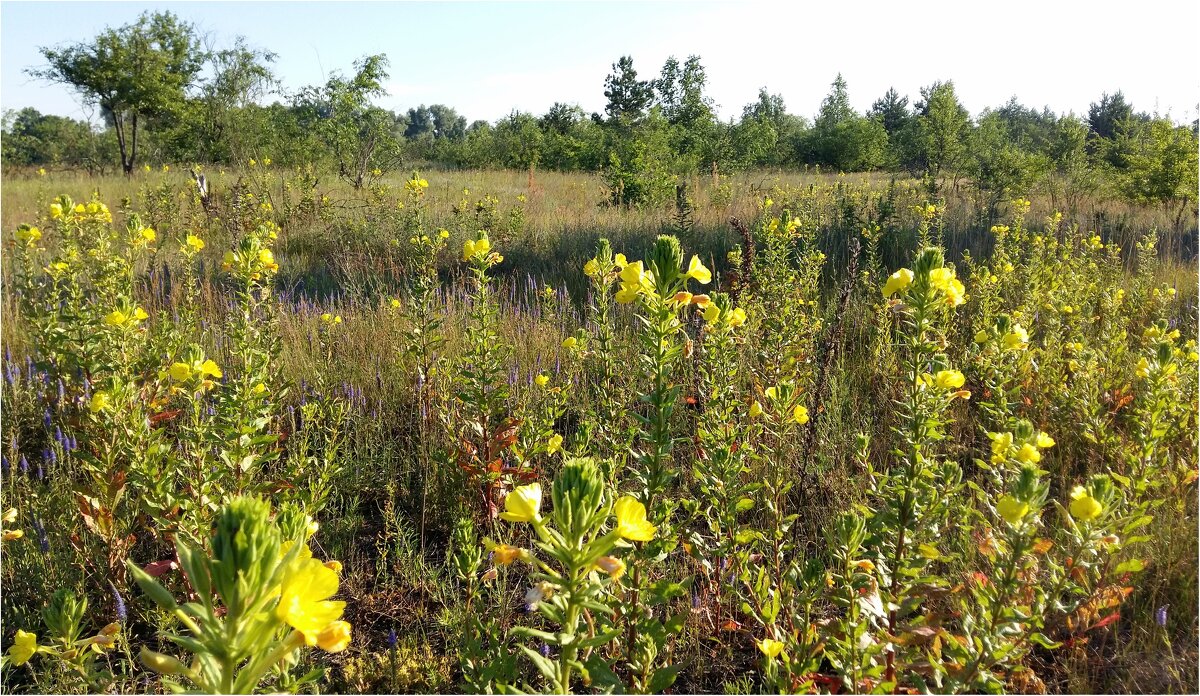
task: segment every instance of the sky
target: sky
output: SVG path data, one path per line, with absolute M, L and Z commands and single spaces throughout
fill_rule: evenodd
M 852 104 L 863 112 L 891 86 L 915 101 L 921 87 L 938 80 L 953 80 L 962 102 L 973 115 L 1016 96 L 1024 105 L 1083 115 L 1102 93 L 1122 90 L 1137 109 L 1168 115 L 1181 123 L 1196 118 L 1200 99 L 1200 64 L 1195 51 L 1200 2 L 1148 0 L 1107 5 L 1100 1 L 910 2 L 637 2 L 0 2 L 0 109 L 33 107 L 45 113 L 95 119 L 99 115 L 64 86 L 42 84 L 23 72 L 42 63 L 38 48 L 88 40 L 106 27 L 130 23 L 145 10 L 171 10 L 224 47 L 240 34 L 253 46 L 277 52 L 276 70 L 286 93 L 323 81 L 333 72 L 349 73 L 356 58 L 382 51 L 392 60 L 386 95 L 376 103 L 391 110 L 432 103 L 450 104 L 469 120 L 496 120 L 515 109 L 542 114 L 556 101 L 578 104 L 589 112 L 604 110 L 603 81 L 620 55 L 630 54 L 641 79 L 656 76 L 668 56 L 699 55 L 709 78 L 707 90 L 722 118 L 737 117 L 762 87 L 783 96 L 789 112 L 812 117 L 839 71 L 846 79 Z

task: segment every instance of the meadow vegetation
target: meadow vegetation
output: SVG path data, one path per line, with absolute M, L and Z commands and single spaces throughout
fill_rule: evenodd
M 71 85 L 104 112 L 105 129 L 24 111 L 4 120 L 2 385 L 2 686 L 12 692 L 1060 693 L 1064 692 L 1197 692 L 1198 642 L 1196 128 L 1134 111 L 1119 95 L 1102 98 L 1086 119 L 1009 105 L 971 119 L 947 82 L 931 85 L 913 107 L 892 91 L 866 115 L 852 110 L 841 78 L 810 124 L 765 91 L 737 123 L 716 120 L 698 58 L 668 62 L 657 79 L 639 80 L 629 57 L 615 63 L 603 116 L 568 107 L 469 126 L 448 107 L 415 108 L 401 117 L 373 106 L 388 67 L 383 55 L 268 107 L 270 54 L 246 46 L 201 52 L 193 27 L 156 13 L 79 45 L 46 49 L 37 76 Z M 136 56 L 154 89 L 116 78 Z
M 312 183 L 312 170 L 254 163 L 196 180 L 175 171 L 106 178 L 29 178 L 5 186 L 4 590 L 5 688 L 73 692 L 145 689 L 399 691 L 1187 691 L 1196 688 L 1196 280 L 1184 234 L 1165 252 L 1159 211 L 1090 199 L 1069 219 L 1042 200 L 1004 202 L 1000 223 L 983 230 L 967 190 L 931 202 L 920 181 L 877 177 L 751 175 L 683 180 L 675 207 L 606 207 L 601 177 L 495 172 L 385 179 L 365 191 Z

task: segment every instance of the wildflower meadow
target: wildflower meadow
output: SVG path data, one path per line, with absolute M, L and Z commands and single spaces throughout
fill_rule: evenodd
M 1152 228 L 1120 237 L 1091 232 L 1037 201 L 1013 199 L 990 230 L 963 230 L 957 199 L 929 200 L 920 184 L 870 179 L 777 180 L 764 191 L 740 182 L 736 202 L 712 201 L 704 181 L 682 190 L 676 211 L 585 211 L 627 228 L 549 242 L 562 213 L 552 191 L 498 175 L 483 178 L 495 191 L 464 189 L 462 174 L 412 174 L 359 194 L 311 186 L 308 172 L 254 164 L 207 179 L 163 171 L 92 188 L 91 181 L 32 179 L 5 186 L 3 499 L 4 686 L 17 692 L 254 691 L 976 692 L 1194 688 L 1196 621 L 1196 271 L 1163 253 Z

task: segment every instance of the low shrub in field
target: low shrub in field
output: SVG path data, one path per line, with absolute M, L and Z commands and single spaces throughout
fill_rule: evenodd
M 586 298 L 513 275 L 504 260 L 525 218 L 489 204 L 459 211 L 453 231 L 432 224 L 425 180 L 414 174 L 394 202 L 383 186 L 340 229 L 385 228 L 396 277 L 377 277 L 339 300 L 298 297 L 278 282 L 288 265 L 288 229 L 329 212 L 315 196 L 296 203 L 264 173 L 205 215 L 184 215 L 169 205 L 173 192 L 148 193 L 144 212 L 61 196 L 8 240 L 6 286 L 23 356 L 6 355 L 3 399 L 5 687 L 15 690 L 81 691 L 187 689 L 215 692 L 334 690 L 600 691 L 987 692 L 1040 689 L 1059 672 L 1056 654 L 1114 656 L 1095 638 L 1122 630 L 1162 640 L 1194 634 L 1195 546 L 1197 363 L 1195 318 L 1161 277 L 1152 234 L 1127 254 L 1054 216 L 1035 226 L 1022 199 L 991 233 L 991 253 L 950 260 L 942 243 L 944 206 L 921 204 L 906 266 L 885 268 L 882 224 L 832 242 L 822 221 L 831 191 L 778 189 L 765 197 L 727 262 L 707 263 L 673 236 L 657 236 L 643 253 L 602 240 L 580 271 Z M 1184 593 L 1169 618 L 1163 595 Z

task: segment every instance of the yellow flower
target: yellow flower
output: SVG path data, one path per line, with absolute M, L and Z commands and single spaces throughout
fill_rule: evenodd
M 394 309 L 397 309 L 401 307 L 401 301 L 396 298 L 392 298 L 389 303 L 390 307 Z
M 490 252 L 491 248 L 489 238 L 485 237 L 476 241 L 474 247 L 475 254 L 486 256 Z
M 41 239 L 42 234 L 39 228 L 31 226 L 22 225 L 15 231 L 14 235 L 17 240 L 25 243 L 31 245 Z
M 16 508 L 10 508 L 4 512 L 3 516 L 0 520 L 4 524 L 10 524 L 14 522 L 17 518 L 18 512 Z
M 701 308 L 705 308 L 711 304 L 711 298 L 706 294 L 696 294 L 691 297 L 690 302 L 695 305 Z
M 183 382 L 189 380 L 192 375 L 192 367 L 187 363 L 181 362 L 177 362 L 172 364 L 168 371 L 169 376 L 174 380 L 178 382 Z
M 584 274 L 589 277 L 593 277 L 599 274 L 600 270 L 600 267 L 597 259 L 593 258 L 586 263 L 583 269 Z
M 119 310 L 114 310 L 104 317 L 104 324 L 111 326 L 123 326 L 128 322 L 129 318 L 126 314 Z
M 747 319 L 747 313 L 740 307 L 732 310 L 729 314 L 729 316 L 726 321 L 730 327 L 735 328 L 744 324 Z
M 561 345 L 568 350 L 576 348 L 578 344 L 578 340 L 574 337 L 569 337 L 564 339 Z
M 764 411 L 759 401 L 755 400 L 752 404 L 749 410 L 749 414 L 751 418 L 756 418 L 762 415 Z
M 493 561 L 498 565 L 507 566 L 517 560 L 522 559 L 523 555 L 528 555 L 528 551 L 506 544 L 489 543 L 491 539 L 485 539 L 485 545 L 492 554 Z
M 465 240 L 463 243 L 462 260 L 467 261 L 475 255 L 475 242 L 472 240 Z
M 809 414 L 807 408 L 801 405 L 797 405 L 793 411 L 793 420 L 798 424 L 802 425 L 809 422 Z
M 934 382 L 938 388 L 943 390 L 956 389 L 962 387 L 965 382 L 965 377 L 960 371 L 951 369 L 952 370 L 942 370 L 937 373 L 934 378 Z
M 1024 443 L 1019 449 L 1015 455 L 1016 459 L 1025 464 L 1033 464 L 1041 460 L 1041 455 L 1036 446 L 1029 443 Z
M 203 362 L 197 371 L 203 374 L 215 378 L 220 378 L 224 375 L 216 363 L 213 360 L 209 359 Z
M 628 263 L 626 257 L 623 253 L 617 253 L 614 257 L 614 265 L 619 268 L 623 269 Z
M 14 641 L 8 652 L 10 663 L 14 666 L 20 666 L 26 663 L 37 652 L 38 648 L 37 639 L 35 634 L 18 629 L 14 637 Z
M 944 292 L 948 290 L 952 281 L 955 279 L 955 271 L 947 267 L 942 267 L 931 270 L 929 276 L 931 287 Z
M 205 246 L 205 242 L 199 237 L 193 234 L 189 234 L 186 240 L 186 244 L 188 248 L 195 252 L 202 250 Z
M 38 176 L 42 177 L 46 176 L 46 172 L 45 168 L 39 167 L 38 171 L 37 169 Z
M 339 583 L 337 572 L 325 566 L 319 559 L 307 558 L 292 563 L 281 584 L 279 601 L 275 610 L 276 617 L 303 634 L 306 643 L 311 646 L 317 644 L 320 634 L 341 618 L 345 603 L 327 599 L 337 593 Z
M 254 167 L 258 164 L 257 163 L 255 159 L 251 158 L 248 163 L 250 167 Z
M 703 318 L 709 324 L 715 323 L 719 318 L 721 313 L 720 308 L 714 303 L 710 303 L 704 307 Z
M 1039 432 L 1036 438 L 1036 447 L 1044 449 L 1055 446 L 1056 442 L 1051 436 L 1044 432 Z
M 596 561 L 596 567 L 600 570 L 608 574 L 614 581 L 620 579 L 623 575 L 626 569 L 626 564 L 620 559 L 610 556 L 603 556 Z
M 254 395 L 261 395 L 267 391 L 267 387 L 262 383 L 258 383 L 251 390 Z
M 640 291 L 640 288 L 636 286 L 623 286 L 618 291 L 615 296 L 615 300 L 620 304 L 630 304 L 636 299 Z
M 258 258 L 259 262 L 264 266 L 272 270 L 276 270 L 278 267 L 275 261 L 272 250 L 268 249 L 262 249 L 259 251 Z
M 952 279 L 944 291 L 946 298 L 946 303 L 954 307 L 959 306 L 966 302 L 965 288 L 960 280 Z
M 1138 361 L 1136 368 L 1136 376 L 1140 378 L 1148 378 L 1150 373 L 1150 365 L 1148 360 L 1144 357 Z
M 1012 446 L 1013 440 L 1013 436 L 1011 432 L 998 433 L 1000 434 L 992 433 L 987 434 L 992 440 L 991 449 L 994 455 L 993 461 L 1002 460 L 1006 458 Z
M 975 343 L 985 343 L 990 339 L 989 333 L 985 330 L 981 330 L 975 334 L 974 339 Z
M 89 408 L 92 413 L 97 413 L 106 409 L 111 405 L 111 397 L 108 393 L 101 391 L 93 394 L 89 404 Z
M 501 518 L 512 522 L 536 522 L 541 520 L 540 511 L 542 492 L 540 484 L 536 482 L 518 487 L 509 493 L 505 499 L 505 511 L 499 514 Z
M 338 620 L 331 623 L 322 630 L 317 636 L 316 643 L 324 652 L 335 653 L 345 650 L 351 642 L 351 625 L 345 621 Z M 269 164 L 269 160 L 265 160 L 264 164 Z
M 763 654 L 772 659 L 776 658 L 784 651 L 785 643 L 769 638 L 765 638 L 756 642 L 757 647 Z
M 1076 486 L 1071 493 L 1072 501 L 1069 506 L 1070 515 L 1075 518 L 1081 521 L 1089 521 L 1099 516 L 1103 510 L 1102 505 L 1094 498 L 1081 486 Z
M 23 530 L 17 529 L 15 530 L 4 530 L 1 537 L 5 542 L 17 540 L 24 536 Z
M 156 241 L 157 236 L 156 231 L 152 228 L 147 227 L 140 230 L 139 234 L 142 240 L 148 243 L 152 243 Z
M 1004 520 L 1011 524 L 1017 524 L 1020 520 L 1024 518 L 1029 511 L 1030 507 L 1028 503 L 1020 501 L 1009 495 L 1005 495 L 997 502 L 997 511 Z
M 906 268 L 902 268 L 893 273 L 889 278 L 883 287 L 882 292 L 884 297 L 889 297 L 907 288 L 912 282 L 914 278 L 913 272 Z
M 656 533 L 656 527 L 648 522 L 646 509 L 643 504 L 634 497 L 626 495 L 617 500 L 614 506 L 614 513 L 617 519 L 617 533 L 624 539 L 634 541 L 649 541 L 653 539 Z
M 1018 325 L 1014 325 L 1010 331 L 1004 335 L 1002 341 L 1004 349 L 1010 351 L 1023 350 L 1027 347 L 1028 341 L 1028 334 L 1026 330 Z
M 544 374 L 539 374 L 533 379 L 538 386 L 543 387 L 549 382 L 549 377 Z
M 687 273 L 687 277 L 695 280 L 701 284 L 708 284 L 711 280 L 711 271 L 704 266 L 698 256 L 693 255 L 690 261 Z
M 547 445 L 547 453 L 552 455 L 558 452 L 561 448 L 563 440 L 563 436 L 559 434 L 555 434 L 549 438 Z
M 50 217 L 53 219 L 57 219 L 61 217 L 63 213 L 63 206 L 59 203 L 54 203 L 49 206 Z

